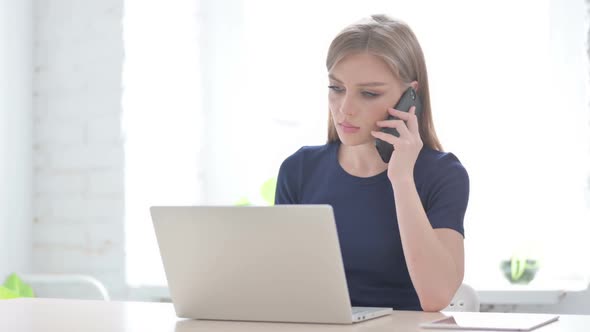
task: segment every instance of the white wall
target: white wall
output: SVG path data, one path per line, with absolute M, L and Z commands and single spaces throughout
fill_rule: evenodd
M 551 48 L 550 52 L 554 63 L 561 65 L 553 67 L 552 77 L 555 82 L 563 82 L 562 86 L 554 85 L 559 90 L 554 92 L 567 96 L 573 95 L 584 96 L 580 91 L 586 91 L 587 98 L 590 90 L 590 0 L 551 0 L 550 14 L 551 20 Z M 544 305 L 494 306 L 490 311 L 542 312 L 569 314 L 590 314 L 590 287 L 583 291 L 567 293 L 557 304 Z M 573 100 L 566 98 L 563 105 L 555 105 L 556 109 L 583 102 L 587 104 L 585 121 L 582 123 L 568 124 L 572 129 L 583 127 L 587 135 L 586 141 L 590 141 L 590 100 Z M 582 262 L 587 262 L 589 253 L 582 250 L 577 258 Z M 588 74 L 584 80 L 579 80 L 580 69 Z M 590 192 L 590 171 L 587 167 L 588 173 L 587 193 Z M 586 200 L 590 205 L 590 194 Z M 580 153 L 589 153 L 590 151 L 580 151 Z M 578 90 L 578 93 L 570 93 L 573 91 Z M 588 41 L 585 46 L 583 40 Z M 585 234 L 587 238 L 590 234 Z
M 114 298 L 124 295 L 124 211 L 123 164 L 124 160 L 121 130 L 121 72 L 124 59 L 122 33 L 123 0 L 88 1 L 66 0 L 38 0 L 34 13 L 35 26 L 34 145 L 34 181 L 33 267 L 35 272 L 83 273 L 94 276 L 105 284 Z
M 243 23 L 242 0 L 209 1 L 200 2 L 200 10 L 203 20 L 201 24 L 202 32 L 200 36 L 202 45 L 201 56 L 202 76 L 209 78 L 202 83 L 203 110 L 220 110 L 216 112 L 203 112 L 205 127 L 203 139 L 204 143 L 202 153 L 205 157 L 203 167 L 204 204 L 233 204 L 228 198 L 236 200 L 241 196 L 245 196 L 245 189 L 248 176 L 242 176 L 239 181 L 231 181 L 231 185 L 227 185 L 228 174 L 232 175 L 236 173 L 235 164 L 227 163 L 227 156 L 231 155 L 241 162 L 251 158 L 243 147 L 245 138 L 238 134 L 234 127 L 242 123 L 240 116 L 244 117 L 243 104 L 244 96 L 240 94 L 243 89 L 240 84 L 244 79 L 245 63 L 239 63 L 240 57 L 233 54 L 244 51 L 240 46 Z M 235 119 L 230 123 L 226 123 L 228 118 Z M 223 130 L 212 130 L 208 128 L 223 128 Z M 225 24 L 225 20 L 231 22 L 231 25 Z M 232 97 L 227 98 L 230 90 Z
M 35 222 L 33 228 L 33 269 L 42 272 L 71 272 L 91 274 L 105 283 L 115 298 L 124 296 L 124 228 L 123 147 L 120 129 L 121 102 L 121 67 L 124 56 L 123 52 L 121 24 L 123 0 L 110 0 L 83 3 L 73 0 L 42 0 L 36 2 L 35 17 L 35 116 L 34 120 L 35 186 Z M 5 95 L 14 98 L 14 94 L 6 94 L 7 88 L 3 85 L 0 91 L 2 105 L 0 112 L 1 137 L 0 154 L 0 181 L 15 179 L 7 176 L 6 166 L 22 170 L 28 168 L 6 163 L 7 149 L 5 136 L 17 126 L 12 126 L 14 115 L 4 111 Z M 590 309 L 590 294 L 586 292 L 567 296 L 562 304 L 534 309 L 561 311 L 584 305 Z M 0 225 L 0 278 L 3 267 L 5 247 L 7 230 L 12 231 L 18 223 L 7 224 L 3 221 Z M 0 202 L 5 206 L 6 197 L 13 197 L 18 184 L 11 187 L 0 187 Z M 9 19 L 5 19 L 8 0 L 2 0 L 0 25 L 4 36 Z M 3 60 L 0 66 L 4 78 L 4 70 L 11 70 L 15 73 L 27 72 L 27 66 L 18 71 Z M 15 17 L 12 4 L 10 18 L 22 25 L 28 21 Z M 211 172 L 216 164 L 214 158 L 204 166 Z M 222 194 L 210 189 L 211 200 Z M 581 25 L 581 16 L 567 22 Z M 222 102 L 214 96 L 205 103 Z M 13 88 L 15 80 L 2 80 Z M 14 142 L 26 142 L 24 138 L 10 139 Z M 24 6 L 22 1 L 11 1 L 20 7 Z M 23 130 L 14 132 L 21 135 L 26 132 L 26 124 Z M 4 37 L 0 42 L 3 50 L 6 44 Z M 534 310 L 524 306 L 514 310 Z M 580 8 L 583 0 L 573 1 Z M 13 39 L 21 44 L 26 38 Z M 14 57 L 23 62 L 26 56 Z M 565 70 L 576 70 L 573 64 Z M 6 219 L 2 209 L 2 220 Z M 0 57 L 6 56 L 2 50 Z M 213 52 L 202 57 L 212 56 Z
M 11 272 L 30 270 L 32 202 L 31 188 L 32 158 L 31 148 L 32 106 L 31 100 L 32 88 L 32 1 L 28 0 L 13 1 L 9 0 L 0 0 L 0 184 L 0 283 Z

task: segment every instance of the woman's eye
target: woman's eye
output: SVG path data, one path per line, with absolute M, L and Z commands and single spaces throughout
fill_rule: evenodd
M 364 91 L 362 92 L 363 96 L 372 98 L 377 97 L 381 94 L 375 93 L 373 93 L 368 91 Z
M 329 88 L 329 89 L 335 92 L 340 92 L 344 91 L 343 88 L 342 88 L 338 86 L 331 85 L 327 87 Z

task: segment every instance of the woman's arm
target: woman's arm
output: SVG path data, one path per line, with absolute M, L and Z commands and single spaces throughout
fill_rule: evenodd
M 406 262 L 411 279 L 416 290 L 423 310 L 428 311 L 440 311 L 448 305 L 463 280 L 464 270 L 464 250 L 462 234 L 448 227 L 461 228 L 468 198 L 469 186 L 468 176 L 462 166 L 448 169 L 431 189 L 432 202 L 429 213 L 432 217 L 430 221 L 419 197 L 414 180 L 414 165 L 423 146 L 414 107 L 408 112 L 401 112 L 390 108 L 389 113 L 401 119 L 376 122 L 379 126 L 396 128 L 400 135 L 399 137 L 375 131 L 372 135 L 395 145 L 395 150 L 388 165 L 388 176 L 392 184 L 400 234 Z M 432 225 L 437 225 L 435 230 Z
M 448 305 L 463 280 L 464 272 L 464 245 L 462 235 L 454 230 L 446 228 L 433 229 L 424 210 L 412 178 L 394 183 L 394 196 L 400 233 L 404 254 L 411 279 L 416 290 L 423 310 L 428 311 L 440 311 Z

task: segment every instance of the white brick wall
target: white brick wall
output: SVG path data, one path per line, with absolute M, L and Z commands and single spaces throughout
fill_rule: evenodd
M 33 0 L 0 0 L 0 185 L 0 283 L 9 274 L 16 271 L 29 272 L 31 263 L 31 255 L 32 183 L 33 179 L 31 146 L 32 142 L 32 65 L 32 14 Z
M 114 298 L 125 297 L 124 252 L 124 182 L 123 171 L 124 159 L 121 132 L 121 73 L 123 58 L 122 25 L 123 0 L 84 1 L 68 0 L 42 0 L 35 2 L 35 23 L 34 146 L 34 179 L 33 270 L 37 272 L 82 273 L 91 275 L 104 282 Z

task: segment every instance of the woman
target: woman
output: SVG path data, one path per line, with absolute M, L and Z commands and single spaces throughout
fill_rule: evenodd
M 337 35 L 330 45 L 326 63 L 329 76 L 329 112 L 328 143 L 321 146 L 303 147 L 285 160 L 280 166 L 275 204 L 330 204 L 334 211 L 352 306 L 391 307 L 395 309 L 438 311 L 446 307 L 462 282 L 464 273 L 464 243 L 463 221 L 469 197 L 469 181 L 467 171 L 453 154 L 443 152 L 434 129 L 430 106 L 428 79 L 423 53 L 414 34 L 406 24 L 382 15 L 376 15 L 349 26 Z M 423 105 L 421 114 L 416 116 L 414 108 L 405 113 L 391 108 L 409 86 L 415 89 Z M 394 145 L 394 151 L 388 163 L 383 161 L 375 147 L 376 138 Z M 400 137 L 379 131 L 383 127 L 396 128 Z M 389 114 L 401 120 L 386 120 Z

